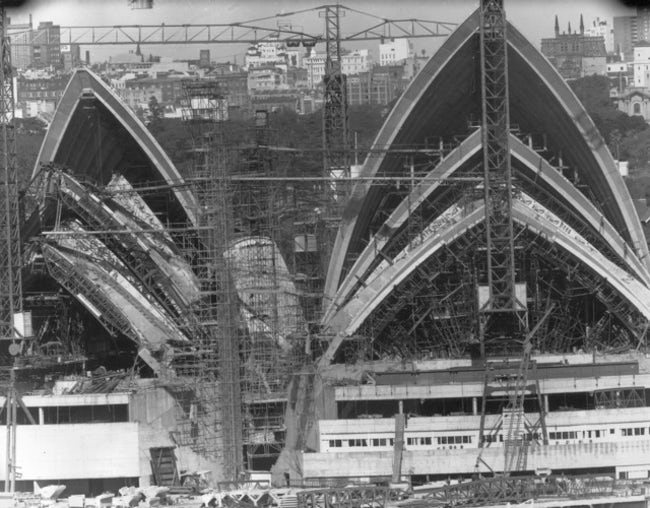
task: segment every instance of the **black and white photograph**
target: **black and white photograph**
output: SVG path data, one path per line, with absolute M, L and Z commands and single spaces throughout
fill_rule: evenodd
M 650 508 L 650 3 L 615 0 L 335 0 L 0 0 L 0 508 Z

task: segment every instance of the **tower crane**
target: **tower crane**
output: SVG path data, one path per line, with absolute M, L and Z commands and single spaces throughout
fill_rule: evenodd
M 8 25 L 6 7 L 9 2 L 2 0 L 0 4 L 0 51 L 2 60 L 0 64 L 0 157 L 2 181 L 0 192 L 0 238 L 2 239 L 0 249 L 0 341 L 9 342 L 8 351 L 14 357 L 20 353 L 24 345 L 21 340 L 25 335 L 24 316 L 22 309 L 22 297 L 20 220 L 16 166 L 13 83 L 10 47 L 6 29 Z M 9 367 L 9 377 L 7 386 L 5 403 L 6 425 L 6 467 L 5 492 L 13 492 L 15 488 L 16 472 L 16 431 L 17 397 L 15 386 L 15 367 Z
M 503 476 L 525 469 L 528 442 L 535 436 L 538 424 L 528 426 L 525 419 L 524 402 L 528 386 L 528 377 L 531 364 L 532 340 L 537 330 L 550 314 L 552 305 L 538 322 L 532 331 L 528 331 L 525 301 L 521 301 L 517 291 L 515 263 L 515 243 L 513 230 L 512 203 L 513 186 L 509 142 L 510 131 L 507 40 L 507 25 L 503 0 L 480 0 L 480 58 L 484 187 L 487 270 L 487 298 L 479 302 L 482 353 L 485 358 L 486 331 L 490 324 L 506 321 L 511 325 L 510 331 L 515 336 L 504 339 L 515 342 L 519 333 L 522 348 L 516 373 L 512 376 L 493 372 L 496 366 L 485 363 L 486 369 L 480 427 L 478 467 L 484 447 L 492 441 L 485 435 L 485 417 L 487 396 L 494 389 L 508 392 L 508 402 L 490 435 L 492 439 L 504 426 L 504 459 Z M 540 411 L 540 424 L 545 435 L 543 411 Z

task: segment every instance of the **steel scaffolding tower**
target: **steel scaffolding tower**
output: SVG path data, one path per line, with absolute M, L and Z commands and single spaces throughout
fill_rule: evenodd
M 242 418 L 241 409 L 238 304 L 227 259 L 224 255 L 227 239 L 231 237 L 233 226 L 231 192 L 228 177 L 228 155 L 224 146 L 222 125 L 226 114 L 226 105 L 215 81 L 191 81 L 184 83 L 185 99 L 184 116 L 192 130 L 194 145 L 194 175 L 198 225 L 193 244 L 189 246 L 201 287 L 201 297 L 194 307 L 195 326 L 198 349 L 192 352 L 185 363 L 178 365 L 182 373 L 189 378 L 190 399 L 184 437 L 198 452 L 213 458 L 221 457 L 224 479 L 236 479 L 243 468 Z

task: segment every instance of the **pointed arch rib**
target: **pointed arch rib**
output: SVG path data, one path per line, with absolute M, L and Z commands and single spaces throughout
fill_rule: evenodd
M 335 337 L 321 360 L 321 365 L 329 363 L 345 338 L 354 334 L 371 314 L 391 292 L 423 263 L 447 244 L 464 234 L 470 229 L 485 220 L 485 211 L 483 203 L 475 202 L 471 211 L 457 207 L 444 222 L 444 230 L 437 231 L 432 228 L 432 234 L 410 245 L 391 263 L 385 262 L 374 270 L 373 274 L 348 302 L 335 313 L 327 325 Z M 647 320 L 650 320 L 650 288 L 608 259 L 577 232 L 532 198 L 522 193 L 513 200 L 513 219 L 562 249 L 584 264 L 604 282 L 610 286 Z
M 83 100 L 97 100 L 128 134 L 145 155 L 157 174 L 150 177 L 151 180 L 162 180 L 171 186 L 173 194 L 190 222 L 196 224 L 195 216 L 196 206 L 193 194 L 181 184 L 183 180 L 172 162 L 150 132 L 135 115 L 107 85 L 96 75 L 88 69 L 77 69 L 73 74 L 60 100 L 39 152 L 33 172 L 34 177 L 42 165 L 58 161 L 57 156 L 64 149 L 63 145 L 68 138 L 76 145 L 71 147 L 73 153 L 80 153 L 77 136 L 65 136 L 74 129 L 80 129 L 83 133 L 83 125 L 73 125 L 81 123 L 75 114 Z M 96 146 L 87 146 L 84 151 L 97 150 Z M 99 153 L 87 154 L 97 158 Z
M 427 174 L 414 188 L 408 197 L 401 202 L 374 236 L 351 268 L 334 294 L 327 301 L 323 322 L 328 322 L 335 310 L 348 296 L 350 292 L 377 259 L 377 253 L 383 249 L 391 238 L 391 234 L 403 226 L 408 219 L 410 213 L 419 206 L 443 183 L 443 179 L 452 175 L 481 150 L 481 134 L 480 129 L 474 132 Z
M 374 263 L 379 263 L 381 259 L 378 253 L 385 247 L 394 232 L 399 230 L 407 221 L 410 213 L 432 195 L 434 191 L 440 187 L 443 179 L 451 176 L 481 149 L 481 130 L 477 129 L 420 181 L 409 195 L 394 210 L 384 224 L 369 242 L 343 280 L 340 286 L 326 308 L 323 318 L 323 323 L 327 324 L 340 306 L 348 299 L 358 285 L 366 283 L 366 278 Z M 523 169 L 527 170 L 532 179 L 540 179 L 550 188 L 554 190 L 557 196 L 575 215 L 578 221 L 588 225 L 594 233 L 599 235 L 631 273 L 650 287 L 650 274 L 645 266 L 616 230 L 600 211 L 555 168 L 518 138 L 511 134 L 510 143 L 512 156 L 522 163 Z
M 628 244 L 645 269 L 633 269 L 641 279 L 647 280 L 650 258 L 641 225 L 624 183 L 618 172 L 612 156 L 585 110 L 569 87 L 545 58 L 510 24 L 508 32 L 511 121 L 530 132 L 544 132 L 550 144 L 577 172 L 581 180 L 589 186 L 603 215 L 612 226 L 608 234 L 614 231 Z M 380 172 L 397 170 L 394 160 L 384 150 L 393 146 L 421 143 L 427 135 L 457 132 L 460 124 L 469 120 L 467 103 L 478 100 L 477 95 L 467 97 L 468 85 L 474 75 L 465 69 L 474 69 L 477 52 L 473 39 L 478 29 L 478 15 L 476 11 L 451 35 L 414 80 L 391 112 L 375 140 L 374 148 L 382 148 L 365 159 L 363 171 L 364 181 L 356 185 L 349 205 L 346 209 L 330 263 L 325 290 L 325 302 L 333 302 L 344 277 L 347 261 L 358 256 L 363 249 L 363 241 L 368 240 L 369 221 L 379 205 L 382 188 L 367 180 Z M 458 89 L 467 94 L 462 100 L 456 100 Z M 614 240 L 612 246 L 623 245 Z

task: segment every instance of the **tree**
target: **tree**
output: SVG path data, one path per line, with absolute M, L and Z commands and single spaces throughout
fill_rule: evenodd
M 148 104 L 149 114 L 149 121 L 148 125 L 151 132 L 153 132 L 160 129 L 160 123 L 163 116 L 163 108 L 159 103 L 156 97 L 152 95 L 149 100 Z
M 639 116 L 630 116 L 617 109 L 609 96 L 610 82 L 607 77 L 595 75 L 571 81 L 570 86 L 593 120 L 600 133 L 606 141 L 612 154 L 622 160 L 628 160 L 630 164 L 630 169 L 643 169 L 647 167 L 648 161 L 646 146 L 650 133 L 647 123 Z

